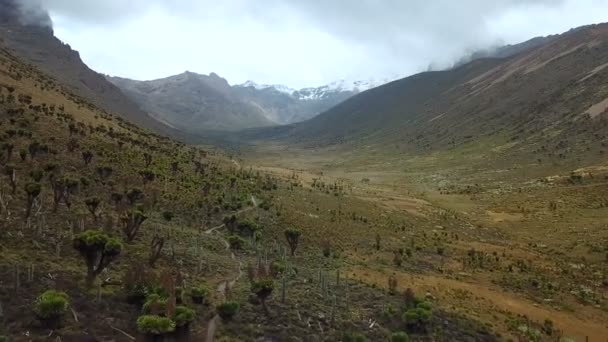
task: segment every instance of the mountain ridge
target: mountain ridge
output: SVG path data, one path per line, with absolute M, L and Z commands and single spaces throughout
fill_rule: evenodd
M 207 75 L 186 71 L 184 73 L 154 80 L 140 81 L 118 77 L 107 76 L 108 80 L 117 86 L 132 99 L 157 119 L 178 128 L 193 133 L 204 134 L 209 131 L 232 131 L 241 129 L 286 124 L 303 121 L 315 116 L 358 93 L 358 91 L 342 86 L 337 82 L 332 85 L 313 88 L 294 89 L 280 85 L 259 85 L 251 81 L 243 84 L 232 85 L 215 73 Z

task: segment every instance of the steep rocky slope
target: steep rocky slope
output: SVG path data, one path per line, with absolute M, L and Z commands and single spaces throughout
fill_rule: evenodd
M 186 138 L 185 135 L 152 118 L 130 99 L 122 93 L 120 89 L 106 80 L 104 76 L 90 69 L 81 59 L 78 52 L 54 36 L 51 19 L 43 8 L 28 8 L 27 16 L 21 13 L 19 0 L 0 0 L 0 45 L 7 47 L 20 57 L 55 77 L 77 94 L 88 99 L 94 104 L 109 112 L 119 114 L 126 119 L 146 128 L 177 137 Z

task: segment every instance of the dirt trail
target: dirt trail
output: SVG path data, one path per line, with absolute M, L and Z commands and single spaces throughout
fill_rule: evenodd
M 234 287 L 236 283 L 244 274 L 242 269 L 243 263 L 239 257 L 238 262 L 238 268 L 237 275 L 232 279 L 226 279 L 219 284 L 216 290 L 222 298 L 226 299 L 227 292 Z M 217 314 L 208 322 L 207 329 L 207 335 L 205 341 L 208 342 L 214 342 L 214 338 L 217 328 L 217 324 L 220 318 Z M 252 194 L 251 199 L 253 207 L 246 208 L 241 210 L 236 213 L 237 216 L 254 209 L 257 208 L 257 202 L 254 196 Z M 215 227 L 213 227 L 205 231 L 205 234 L 211 234 L 226 226 L 222 224 Z M 230 249 L 230 244 L 226 239 L 222 238 L 225 248 L 228 252 Z M 234 252 L 230 251 L 231 259 L 236 260 L 237 256 Z
M 529 317 L 532 321 L 543 322 L 547 319 L 552 320 L 556 328 L 563 330 L 565 335 L 580 341 L 585 341 L 586 336 L 591 341 L 605 341 L 608 336 L 608 319 L 604 319 L 606 314 L 598 310 L 586 307 L 575 314 L 564 312 L 545 306 L 540 306 L 533 302 L 510 293 L 506 293 L 489 285 L 472 283 L 430 275 L 414 275 L 403 273 L 396 273 L 401 290 L 409 287 L 420 293 L 429 292 L 442 302 L 447 303 L 453 300 L 454 290 L 468 292 L 473 297 L 468 301 L 470 305 L 469 309 L 478 313 L 482 316 L 491 311 L 501 311 Z M 354 268 L 348 271 L 364 282 L 385 286 L 389 273 L 382 271 L 363 268 Z M 481 302 L 472 299 L 474 298 L 481 299 Z

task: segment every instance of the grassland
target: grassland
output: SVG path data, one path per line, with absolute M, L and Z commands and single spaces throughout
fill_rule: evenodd
M 542 164 L 532 162 L 533 154 L 519 154 L 516 159 L 499 147 L 504 143 L 495 141 L 467 145 L 455 150 L 396 158 L 390 151 L 372 148 L 353 151 L 341 151 L 337 148 L 312 151 L 266 145 L 244 154 L 261 169 L 278 176 L 297 177 L 306 187 L 314 183 L 341 184 L 346 190 L 344 197 L 327 196 L 297 204 L 302 225 L 339 244 L 345 259 L 342 266 L 355 279 L 373 286 L 386 287 L 388 276 L 396 276 L 401 287 L 432 295 L 443 309 L 480 321 L 507 340 L 548 340 L 602 341 L 608 337 L 607 273 L 608 247 L 607 169 L 601 160 L 582 169 L 575 160 Z M 401 249 L 412 252 L 399 268 L 394 264 L 394 252 Z M 345 212 L 346 222 L 336 222 L 329 212 L 318 211 L 319 207 Z M 354 212 L 369 220 L 369 228 L 363 230 L 352 218 Z M 380 250 L 374 248 L 376 234 L 380 234 L 382 242 Z

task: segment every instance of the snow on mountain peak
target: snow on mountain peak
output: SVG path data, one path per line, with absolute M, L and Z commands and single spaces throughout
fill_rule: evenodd
M 300 100 L 317 100 L 325 98 L 333 93 L 348 92 L 358 93 L 380 86 L 400 78 L 399 76 L 395 76 L 395 77 L 378 80 L 373 79 L 367 80 L 355 80 L 357 81 L 342 80 L 336 81 L 324 86 L 304 88 L 298 90 L 282 85 L 275 85 L 259 84 L 253 81 L 249 81 L 237 86 L 242 87 L 252 87 L 258 90 L 272 89 L 292 96 Z
M 290 95 L 294 93 L 296 90 L 283 85 L 277 85 L 259 84 L 253 81 L 250 80 L 238 86 L 243 87 L 252 87 L 258 90 L 273 89 L 280 92 L 285 93 Z

